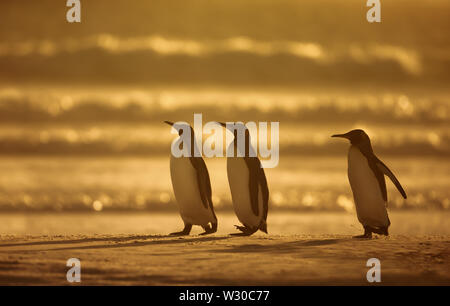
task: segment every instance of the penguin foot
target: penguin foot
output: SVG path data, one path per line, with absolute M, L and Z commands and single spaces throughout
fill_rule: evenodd
M 211 227 L 208 223 L 208 225 L 203 227 L 203 229 L 206 231 L 200 234 L 201 236 L 210 234 L 217 232 L 217 223 L 214 225 L 213 223 Z
M 354 236 L 353 238 L 371 239 L 372 237 L 372 228 L 370 227 L 365 227 L 364 230 L 365 230 L 363 235 Z
M 241 226 L 235 225 L 235 228 L 241 231 L 243 233 L 233 233 L 230 235 L 241 236 L 249 236 L 256 232 L 259 229 L 253 229 L 245 226 Z
M 388 227 L 380 227 L 382 228 L 373 229 L 372 232 L 377 234 L 382 235 L 388 236 L 389 235 L 388 231 Z
M 169 234 L 172 236 L 182 236 L 189 235 L 192 228 L 192 225 L 188 224 L 185 224 L 185 226 L 183 230 L 179 232 L 175 232 Z

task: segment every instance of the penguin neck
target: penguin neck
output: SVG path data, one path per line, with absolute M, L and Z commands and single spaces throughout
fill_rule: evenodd
M 353 146 L 359 149 L 365 156 L 369 156 L 374 155 L 373 149 L 371 145 L 370 141 L 368 142 L 362 142 L 355 144 L 352 143 L 352 147 Z
M 192 157 L 196 157 L 195 152 L 199 152 L 195 139 L 195 136 L 193 136 L 192 138 L 191 136 L 190 149 L 189 147 L 190 151 L 190 156 Z
M 250 139 L 249 135 L 245 135 L 245 140 L 244 145 L 245 143 L 244 149 L 245 151 L 243 152 L 245 157 L 250 157 L 251 148 L 250 145 Z M 233 141 L 234 151 L 234 152 L 238 152 L 238 141 L 236 133 Z
M 195 135 L 192 133 L 190 138 L 190 142 L 188 143 L 186 143 L 186 148 L 184 147 L 185 143 L 186 142 L 181 142 L 180 147 L 182 151 L 186 150 L 190 155 L 188 156 L 192 157 L 196 157 L 195 152 L 199 152 L 195 139 Z

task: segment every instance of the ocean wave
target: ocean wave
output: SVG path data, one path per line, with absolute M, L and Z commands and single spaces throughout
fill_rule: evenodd
M 411 96 L 401 93 L 361 94 L 323 93 L 278 93 L 255 90 L 246 91 L 220 90 L 132 90 L 110 91 L 106 89 L 100 89 L 96 91 L 78 92 L 74 90 L 53 91 L 49 89 L 28 91 L 15 88 L 2 88 L 0 92 L 0 122 L 5 123 L 89 123 L 93 124 L 112 123 L 159 123 L 167 119 L 191 121 L 194 113 L 201 113 L 210 120 L 255 121 L 276 121 L 287 123 L 306 124 L 331 122 L 353 124 L 359 123 L 382 124 L 415 124 L 438 125 L 448 123 L 450 116 L 450 98 L 445 95 L 428 97 L 422 96 Z
M 448 156 L 450 151 L 450 105 L 448 96 L 410 96 L 403 93 L 365 94 L 278 92 L 251 90 L 168 90 L 104 89 L 87 90 L 2 88 L 0 92 L 0 154 L 19 154 L 126 155 L 163 154 L 173 138 L 163 120 L 192 122 L 194 113 L 203 114 L 203 124 L 209 121 L 280 122 L 280 150 L 285 154 L 320 154 L 325 151 L 332 155 L 342 149 L 339 144 L 331 144 L 329 136 L 334 133 L 361 127 L 368 132 L 380 152 L 388 154 L 425 155 Z
M 77 83 L 115 83 L 211 84 L 256 84 L 280 86 L 317 85 L 322 86 L 336 84 L 351 87 L 357 84 L 365 84 L 389 86 L 418 83 L 423 86 L 442 86 L 449 77 L 447 72 L 450 62 L 445 49 L 416 49 L 406 46 L 374 42 L 368 43 L 357 42 L 348 44 L 328 45 L 313 41 L 263 41 L 248 37 L 233 37 L 221 40 L 198 40 L 170 38 L 156 35 L 137 37 L 122 37 L 109 34 L 102 34 L 83 38 L 50 41 L 0 42 L 0 64 L 3 68 L 0 72 L 0 80 L 11 82 L 27 81 Z
M 0 193 L 0 212 L 41 212 L 52 211 L 67 212 L 90 211 L 149 211 L 153 212 L 160 211 L 177 211 L 178 207 L 175 200 L 169 191 L 162 191 L 158 193 L 135 192 L 129 193 L 123 191 L 117 192 L 101 190 L 96 192 L 82 191 L 73 193 L 49 191 L 29 192 L 22 192 L 10 194 L 4 192 Z M 300 191 L 293 189 L 284 191 L 273 190 L 270 201 L 271 211 L 338 211 L 355 212 L 352 196 L 348 192 L 332 191 Z M 391 196 L 389 203 L 389 210 L 411 210 L 415 209 L 430 210 L 450 210 L 449 192 L 423 191 L 417 191 L 409 194 L 409 198 L 405 201 L 399 196 Z M 213 200 L 217 211 L 233 211 L 232 204 L 229 200 L 215 196 Z
M 346 58 L 365 63 L 380 60 L 391 60 L 397 63 L 408 73 L 415 75 L 421 74 L 422 68 L 422 62 L 417 51 L 394 45 L 372 44 L 367 45 L 353 44 L 346 48 L 326 48 L 318 43 L 297 41 L 260 41 L 246 37 L 233 37 L 224 40 L 202 41 L 197 40 L 168 38 L 156 35 L 139 37 L 124 38 L 110 34 L 101 34 L 85 38 L 77 39 L 66 39 L 58 42 L 49 40 L 39 41 L 30 41 L 0 44 L 0 56 L 15 56 L 19 57 L 39 55 L 46 57 L 52 57 L 64 52 L 70 54 L 92 49 L 97 49 L 116 54 L 146 51 L 150 51 L 163 56 L 185 55 L 195 57 L 203 57 L 218 54 L 239 52 L 262 56 L 271 56 L 279 54 L 285 54 L 301 58 L 305 58 L 324 63 L 335 62 L 342 58 Z
M 43 128 L 31 127 L 19 130 L 0 129 L 0 155 L 60 155 L 83 156 L 157 156 L 169 154 L 171 142 L 174 136 L 170 132 L 161 122 L 161 126 L 152 126 L 138 127 L 132 126 L 98 127 L 100 126 L 78 128 L 68 127 L 50 127 Z M 400 156 L 438 156 L 450 158 L 450 135 L 449 130 L 407 132 L 390 128 L 376 130 L 378 129 L 365 129 L 372 137 L 375 150 L 378 154 Z M 280 156 L 338 156 L 345 152 L 348 144 L 344 142 L 333 142 L 330 137 L 333 132 L 332 128 L 326 129 L 318 129 L 314 132 L 312 128 L 304 129 L 296 125 L 289 128 L 281 128 L 279 146 Z M 341 127 L 333 130 L 339 132 L 349 130 Z M 204 140 L 210 135 L 203 135 Z M 260 141 L 267 143 L 265 139 Z

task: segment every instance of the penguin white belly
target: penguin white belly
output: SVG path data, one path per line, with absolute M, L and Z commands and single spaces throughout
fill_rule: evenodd
M 171 154 L 170 165 L 171 178 L 174 192 L 179 208 L 181 217 L 185 223 L 204 226 L 214 221 L 214 218 L 210 208 L 205 208 L 201 199 L 198 182 L 197 181 L 197 174 L 195 169 L 190 162 L 189 158 L 185 157 L 176 158 Z
M 245 162 L 244 158 L 227 158 L 227 171 L 234 211 L 240 222 L 245 225 L 251 227 L 257 227 L 260 225 L 263 213 L 263 204 L 261 188 L 258 183 L 258 206 L 259 208 L 258 215 L 253 214 L 250 197 L 249 180 L 250 175 L 249 170 Z
M 381 227 L 388 226 L 389 222 L 386 207 L 386 203 L 383 198 L 380 187 L 375 175 L 370 167 L 367 159 L 356 146 L 351 146 L 348 155 L 348 176 L 353 194 L 357 215 L 358 219 L 363 226 Z

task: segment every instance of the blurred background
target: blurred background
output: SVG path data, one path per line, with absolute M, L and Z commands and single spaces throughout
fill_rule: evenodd
M 265 170 L 271 190 L 271 211 L 322 212 L 353 212 L 353 202 L 346 172 L 348 143 L 329 138 L 331 134 L 362 127 L 370 135 L 376 153 L 394 172 L 408 193 L 408 201 L 403 199 L 388 181 L 391 211 L 428 210 L 447 217 L 450 206 L 450 87 L 450 2 L 443 0 L 426 1 L 412 0 L 382 1 L 382 22 L 369 24 L 366 20 L 367 9 L 363 0 L 334 1 L 330 0 L 202 0 L 182 1 L 168 0 L 138 1 L 112 0 L 81 1 L 81 23 L 67 24 L 65 1 L 8 1 L 0 1 L 0 211 L 17 213 L 46 212 L 147 212 L 176 211 L 169 173 L 170 144 L 174 137 L 163 120 L 193 122 L 193 113 L 203 113 L 203 121 L 280 121 L 280 162 L 277 168 Z M 232 210 L 226 174 L 226 159 L 206 159 L 211 176 L 215 207 L 220 211 Z

